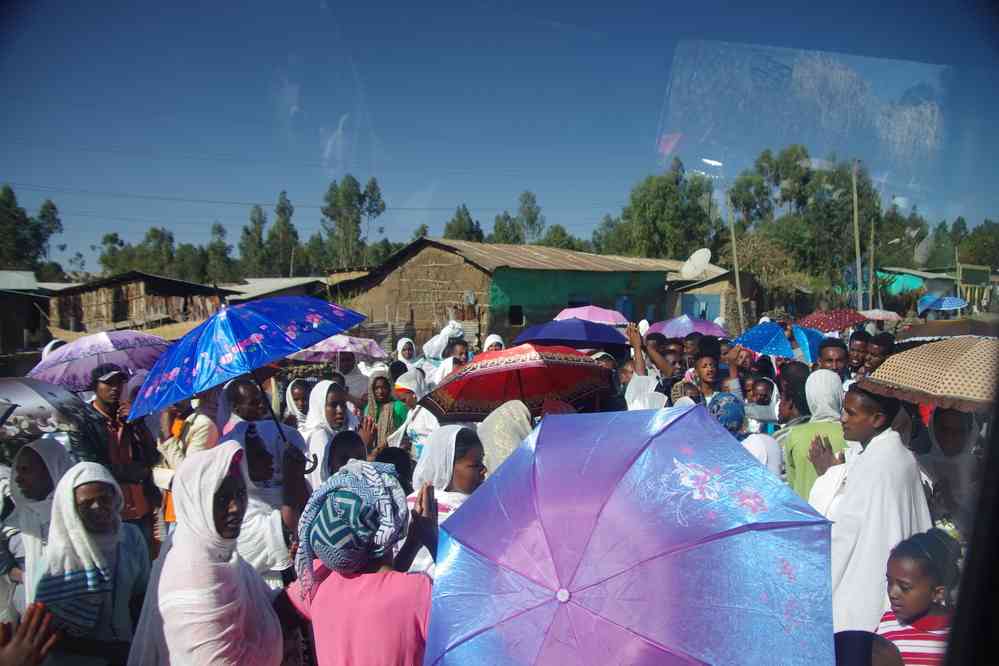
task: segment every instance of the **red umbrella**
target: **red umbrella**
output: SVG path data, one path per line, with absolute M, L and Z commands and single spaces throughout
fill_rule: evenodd
M 560 346 L 541 346 L 528 343 L 504 350 L 482 354 L 450 375 L 432 392 L 420 402 L 441 421 L 480 421 L 497 407 L 510 400 L 522 400 L 534 416 L 541 416 L 545 400 L 560 400 L 574 406 L 578 406 L 610 387 L 610 371 L 585 354 L 571 348 Z
M 817 329 L 824 332 L 831 332 L 843 330 L 866 321 L 865 316 L 852 309 L 838 309 L 826 311 L 817 311 L 799 320 L 798 325 L 804 327 Z

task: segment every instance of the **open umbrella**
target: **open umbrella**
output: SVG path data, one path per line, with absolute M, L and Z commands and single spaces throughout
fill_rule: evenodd
M 694 332 L 724 338 L 728 338 L 730 334 L 722 327 L 711 321 L 692 318 L 686 315 L 682 315 L 665 321 L 656 322 L 648 328 L 648 333 L 659 333 L 668 338 L 682 338 Z
M 928 310 L 943 311 L 960 310 L 968 305 L 967 301 L 961 298 L 952 296 L 939 296 L 932 294 L 926 294 L 917 301 L 917 313 L 921 316 Z
M 869 310 L 864 310 L 859 312 L 867 321 L 881 321 L 892 322 L 901 321 L 903 317 L 892 311 L 881 309 L 873 309 Z
M 519 400 L 525 403 L 533 417 L 541 416 L 544 400 L 561 400 L 573 406 L 582 405 L 610 387 L 610 371 L 588 356 L 568 347 L 547 347 L 530 344 L 524 344 L 504 350 L 480 354 L 472 361 L 451 374 L 433 391 L 420 402 L 441 421 L 479 422 L 496 408 L 510 400 Z
M 0 383 L 0 402 L 15 405 L 0 428 L 0 437 L 3 441 L 1 457 L 9 463 L 20 446 L 37 438 L 52 433 L 66 433 L 71 449 L 80 457 L 87 460 L 96 460 L 107 447 L 107 433 L 102 419 L 99 414 L 66 388 L 31 378 L 1 378 Z
M 149 370 L 170 344 L 162 338 L 138 331 L 124 330 L 97 333 L 85 336 L 58 348 L 50 353 L 28 373 L 29 377 L 65 387 L 76 392 L 92 390 L 92 370 L 105 363 L 113 363 L 131 374 L 140 369 Z
M 838 309 L 825 311 L 816 311 L 798 320 L 797 324 L 802 327 L 814 329 L 824 332 L 841 331 L 864 322 L 868 319 L 856 310 L 848 309 Z
M 625 316 L 617 311 L 590 305 L 581 307 L 567 308 L 558 313 L 553 320 L 558 321 L 569 319 L 579 319 L 612 326 L 626 326 L 629 322 Z
M 388 354 L 373 339 L 360 338 L 339 334 L 324 340 L 302 351 L 291 354 L 288 358 L 292 360 L 314 363 L 337 362 L 339 353 L 352 353 L 359 360 L 370 361 L 388 358 Z
M 832 664 L 834 659 L 831 595 L 829 523 L 758 462 L 701 406 L 663 410 L 548 417 L 441 527 L 424 664 L 623 664 L 645 666 L 669 664 Z
M 280 296 L 223 308 L 171 346 L 154 365 L 132 404 L 128 420 L 134 420 L 253 371 L 267 364 L 308 348 L 324 339 L 348 329 L 364 320 L 364 316 L 351 310 L 312 297 Z
M 758 353 L 777 357 L 794 358 L 794 353 L 783 327 L 779 324 L 772 322 L 764 322 L 749 329 L 732 343 L 736 345 L 740 345 Z M 808 364 L 818 362 L 818 348 L 825 336 L 819 330 L 804 328 L 797 325 L 792 325 L 792 332 Z
M 576 349 L 593 349 L 597 348 L 623 351 L 629 343 L 621 332 L 611 326 L 580 319 L 566 319 L 559 321 L 553 321 L 529 327 L 516 338 L 514 345 L 526 344 L 555 345 L 570 347 Z
M 898 332 L 896 337 L 900 341 L 911 339 L 927 339 L 952 337 L 965 335 L 986 336 L 996 337 L 999 333 L 999 324 L 995 321 L 972 318 L 930 321 L 913 325 Z
M 873 392 L 898 398 L 907 401 L 967 412 L 991 412 L 996 395 L 995 389 L 999 376 L 999 339 L 962 336 L 930 343 L 890 356 L 872 375 L 859 381 L 860 386 Z

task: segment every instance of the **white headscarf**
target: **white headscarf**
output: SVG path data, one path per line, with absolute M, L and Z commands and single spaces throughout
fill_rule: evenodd
M 440 359 L 445 351 L 450 340 L 454 338 L 463 338 L 464 334 L 464 330 L 459 322 L 453 321 L 449 321 L 447 325 L 436 335 L 426 342 L 423 347 L 424 356 L 430 359 Z
M 439 425 L 436 420 L 422 405 L 418 404 L 407 412 L 406 420 L 395 432 L 391 433 L 387 441 L 388 445 L 397 447 L 401 445 L 404 437 L 409 433 L 412 440 L 416 437 L 418 431 L 422 437 L 425 432 L 434 429 Z M 422 371 L 413 368 L 396 379 L 395 387 L 411 391 L 419 401 L 428 393 L 428 387 Z M 419 442 L 411 442 L 415 447 L 419 447 Z M 415 432 L 410 432 L 411 428 Z
M 332 381 L 324 380 L 317 383 L 310 395 L 309 411 L 304 432 L 309 457 L 316 456 L 318 464 L 314 470 L 307 477 L 314 490 L 319 488 L 328 478 L 327 463 L 330 446 L 335 435 L 345 430 L 357 430 L 359 423 L 358 419 L 345 405 L 345 418 L 344 425 L 338 429 L 328 422 L 326 415 L 326 402 L 330 389 L 335 385 Z
M 688 407 L 697 406 L 694 400 L 687 396 L 683 396 L 675 401 L 673 407 Z
M 748 420 L 749 432 L 753 433 L 757 433 L 761 431 L 764 423 L 777 422 L 779 415 L 779 405 L 781 398 L 780 392 L 777 383 L 767 377 L 761 377 L 758 381 L 764 381 L 769 383 L 771 387 L 771 395 L 769 403 L 764 406 L 757 405 L 747 401 L 746 409 Z M 761 417 L 765 414 L 767 418 L 762 420 L 753 416 Z
M 839 421 L 842 414 L 843 393 L 842 380 L 835 372 L 825 369 L 820 369 L 810 374 L 806 381 L 805 390 L 806 398 L 811 414 L 811 422 L 826 422 Z
M 534 429 L 530 412 L 523 402 L 514 400 L 505 403 L 488 415 L 478 426 L 478 432 L 486 453 L 485 465 L 493 473 Z
M 296 419 L 296 426 L 298 430 L 304 434 L 307 415 L 300 410 L 296 405 L 293 399 L 292 390 L 296 384 L 301 383 L 307 387 L 315 388 L 315 384 L 299 377 L 289 383 L 286 389 L 286 407 L 285 414 L 292 414 Z M 310 410 L 311 408 L 311 400 L 310 402 Z
M 412 339 L 404 337 L 399 339 L 396 346 L 396 356 L 398 361 L 402 362 L 407 366 L 407 370 L 412 370 L 418 361 L 417 350 L 415 343 Z M 412 359 L 406 359 L 402 354 L 403 349 L 408 344 L 413 347 L 413 355 Z
M 634 375 L 629 383 L 625 392 L 625 397 L 629 410 L 661 409 L 666 406 L 667 399 L 665 395 L 654 390 L 657 383 L 654 378 L 644 375 Z
M 19 486 L 15 482 L 10 484 L 11 495 L 15 504 L 15 510 L 7 520 L 8 524 L 20 529 L 25 553 L 25 565 L 23 579 L 25 588 L 26 602 L 29 605 L 34 602 L 35 592 L 50 525 L 54 491 L 45 499 L 38 501 L 31 500 L 24 496 Z M 31 449 L 41 458 L 52 480 L 54 490 L 63 476 L 74 464 L 71 455 L 59 441 L 50 437 L 44 437 L 28 444 L 16 455 L 21 456 L 24 449 Z
M 759 462 L 765 466 L 776 476 L 780 478 L 783 459 L 782 449 L 780 445 L 773 437 L 763 434 L 751 434 L 740 442 Z
M 221 538 L 215 527 L 213 513 L 214 496 L 235 464 L 248 484 L 245 457 L 239 443 L 230 441 L 186 458 L 177 471 L 172 489 L 178 527 L 156 562 L 129 658 L 129 666 L 167 666 L 171 664 L 253 664 L 257 666 L 279 666 L 282 656 L 282 636 L 280 623 L 272 605 L 270 592 L 256 571 L 236 553 L 237 540 Z
M 413 487 L 416 491 L 426 483 L 431 483 L 437 491 L 445 491 L 450 483 L 453 473 L 456 440 L 459 432 L 467 428 L 457 425 L 448 425 L 440 428 L 431 435 L 416 466 L 413 476 Z
M 489 334 L 483 344 L 483 351 L 488 351 L 490 346 L 495 343 L 500 343 L 500 350 L 505 349 L 505 344 L 503 338 L 497 334 Z
M 62 477 L 54 490 L 48 541 L 45 551 L 45 566 L 35 592 L 37 601 L 44 603 L 72 635 L 90 636 L 95 629 L 104 605 L 112 603 L 118 543 L 121 539 L 121 511 L 125 502 L 120 487 L 106 467 L 94 462 L 81 462 L 70 468 Z M 75 499 L 75 489 L 82 485 L 96 482 L 107 484 L 114 492 L 113 514 L 115 527 L 107 534 L 95 534 L 86 529 L 78 515 Z

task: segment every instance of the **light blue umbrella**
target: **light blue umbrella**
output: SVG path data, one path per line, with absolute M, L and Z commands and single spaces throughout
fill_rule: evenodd
M 782 326 L 774 322 L 765 322 L 749 329 L 733 342 L 734 345 L 740 345 L 755 352 L 775 357 L 794 358 L 794 352 Z M 819 346 L 826 336 L 819 330 L 793 325 L 792 332 L 797 343 L 809 363 L 818 362 Z
M 961 298 L 952 296 L 940 296 L 932 294 L 926 294 L 919 299 L 917 306 L 918 314 L 921 316 L 925 311 L 930 310 L 946 311 L 962 309 L 968 305 L 967 301 Z

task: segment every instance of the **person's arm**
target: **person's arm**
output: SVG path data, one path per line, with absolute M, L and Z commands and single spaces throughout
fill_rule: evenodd
M 438 514 L 437 503 L 434 496 L 434 487 L 427 482 L 420 490 L 417 496 L 415 506 L 411 514 L 411 521 L 407 538 L 395 559 L 394 564 L 395 571 L 408 571 L 420 549 L 426 547 L 435 563 L 437 556 L 438 526 Z
M 278 593 L 273 602 L 273 607 L 281 624 L 284 635 L 287 636 L 296 629 L 305 625 L 309 620 L 302 615 L 293 603 L 289 597 L 289 588 L 284 588 Z
M 641 334 L 636 324 L 630 322 L 626 329 L 626 336 L 632 348 L 633 352 L 634 374 L 643 376 L 647 374 L 647 368 L 646 368 Z
M 39 602 L 28 607 L 16 630 L 8 623 L 0 623 L 0 666 L 38 666 L 43 662 L 60 638 L 52 623 L 53 617 Z
M 218 443 L 219 437 L 218 429 L 210 419 L 196 417 L 187 432 L 185 455 L 189 455 L 196 452 L 208 450 L 212 448 Z

